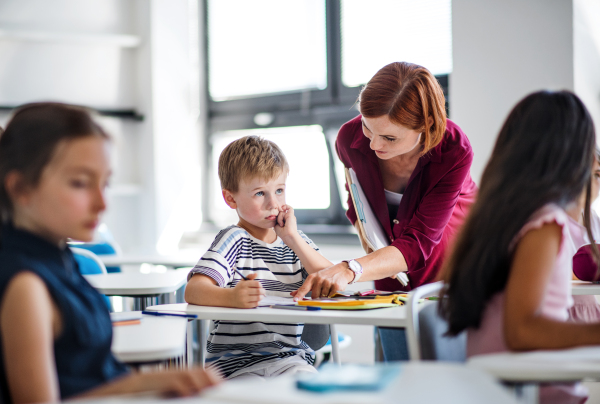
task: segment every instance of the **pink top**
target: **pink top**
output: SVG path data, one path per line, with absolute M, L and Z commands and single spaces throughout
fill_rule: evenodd
M 525 224 L 513 241 L 511 248 L 515 248 L 520 239 L 530 230 L 541 228 L 545 223 L 556 223 L 562 227 L 562 238 L 560 247 L 545 294 L 541 303 L 541 314 L 547 318 L 559 321 L 568 321 L 568 308 L 574 304 L 571 295 L 572 258 L 576 250 L 569 231 L 569 217 L 563 209 L 553 204 L 548 204 L 533 214 L 529 222 Z M 484 311 L 480 327 L 468 330 L 467 356 L 508 351 L 504 338 L 503 326 L 504 308 L 504 292 L 500 292 L 491 298 Z

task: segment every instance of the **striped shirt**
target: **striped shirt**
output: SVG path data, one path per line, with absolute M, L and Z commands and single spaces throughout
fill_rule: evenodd
M 258 273 L 257 279 L 265 290 L 267 295 L 273 296 L 290 297 L 290 292 L 299 288 L 308 275 L 297 255 L 279 237 L 270 244 L 253 237 L 245 230 L 237 226 L 230 226 L 219 233 L 209 249 L 200 259 L 188 276 L 188 280 L 195 274 L 203 274 L 215 280 L 220 287 L 234 288 L 241 279 L 233 269 L 236 269 L 246 276 L 252 273 Z M 304 324 L 267 323 L 251 321 L 215 321 L 215 327 L 208 338 L 207 347 L 207 365 L 220 371 L 224 377 L 231 377 L 273 366 L 278 360 L 295 356 L 308 364 L 314 364 L 315 354 L 301 338 Z M 318 251 L 318 247 L 299 230 L 302 238 L 313 248 Z

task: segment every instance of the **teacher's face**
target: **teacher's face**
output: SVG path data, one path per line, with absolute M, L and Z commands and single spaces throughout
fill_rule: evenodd
M 372 118 L 362 117 L 363 134 L 370 140 L 370 148 L 375 151 L 377 157 L 383 160 L 387 160 L 397 156 L 408 154 L 416 154 L 420 152 L 420 132 L 395 123 L 391 122 L 388 115 Z

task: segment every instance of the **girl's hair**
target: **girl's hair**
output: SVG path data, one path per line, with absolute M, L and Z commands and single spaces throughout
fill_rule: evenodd
M 448 335 L 455 335 L 467 328 L 478 328 L 486 304 L 494 294 L 504 290 L 510 272 L 514 249 L 511 244 L 520 230 L 534 213 L 548 203 L 554 203 L 564 208 L 569 203 L 578 199 L 587 185 L 588 201 L 585 206 L 586 216 L 585 225 L 590 236 L 589 215 L 589 192 L 591 170 L 595 151 L 595 133 L 592 119 L 581 100 L 571 92 L 565 91 L 555 92 L 543 91 L 530 94 L 518 103 L 510 113 L 500 132 L 490 159 L 484 171 L 478 196 L 458 237 L 454 248 L 442 269 L 446 285 L 440 305 L 440 312 L 449 322 Z
M 385 66 L 376 73 L 362 90 L 358 100 L 361 114 L 369 119 L 387 115 L 391 122 L 402 125 L 414 130 L 422 130 L 421 141 L 423 148 L 421 156 L 439 144 L 446 129 L 446 121 L 445 100 L 442 88 L 431 72 L 422 66 L 405 62 L 395 62 Z M 432 125 L 428 125 L 428 118 L 432 118 Z
M 108 135 L 98 124 L 94 122 L 88 110 L 81 107 L 57 103 L 34 103 L 22 106 L 16 111 L 8 123 L 3 133 L 0 130 L 0 216 L 3 222 L 11 220 L 13 209 L 12 202 L 5 188 L 6 176 L 13 171 L 17 171 L 22 175 L 25 186 L 37 186 L 43 170 L 53 157 L 57 145 L 62 141 L 91 136 L 98 136 L 109 140 Z

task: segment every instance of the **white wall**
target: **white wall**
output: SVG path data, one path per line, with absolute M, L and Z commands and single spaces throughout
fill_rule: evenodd
M 598 140 L 600 132 L 600 1 L 596 0 L 574 0 L 574 64 L 575 92 L 582 98 L 594 120 Z
M 479 182 L 482 172 L 491 152 L 499 129 L 512 107 L 526 94 L 543 89 L 563 89 L 574 90 L 573 31 L 573 9 L 572 0 L 452 0 L 453 55 L 453 71 L 450 77 L 450 116 L 465 132 L 471 141 L 475 154 L 471 172 L 475 181 Z
M 197 0 L 1 0 L 0 8 L 0 105 L 16 105 L 31 101 L 54 100 L 102 108 L 134 108 L 147 117 L 143 122 L 101 117 L 101 122 L 115 138 L 114 176 L 109 194 L 109 207 L 104 220 L 125 252 L 155 252 L 159 243 L 161 252 L 174 252 L 182 231 L 199 226 L 200 212 L 199 140 L 195 126 L 198 115 L 198 61 L 191 49 L 197 49 L 197 34 L 190 23 L 197 15 Z M 0 125 L 4 125 L 8 115 L 0 112 Z

